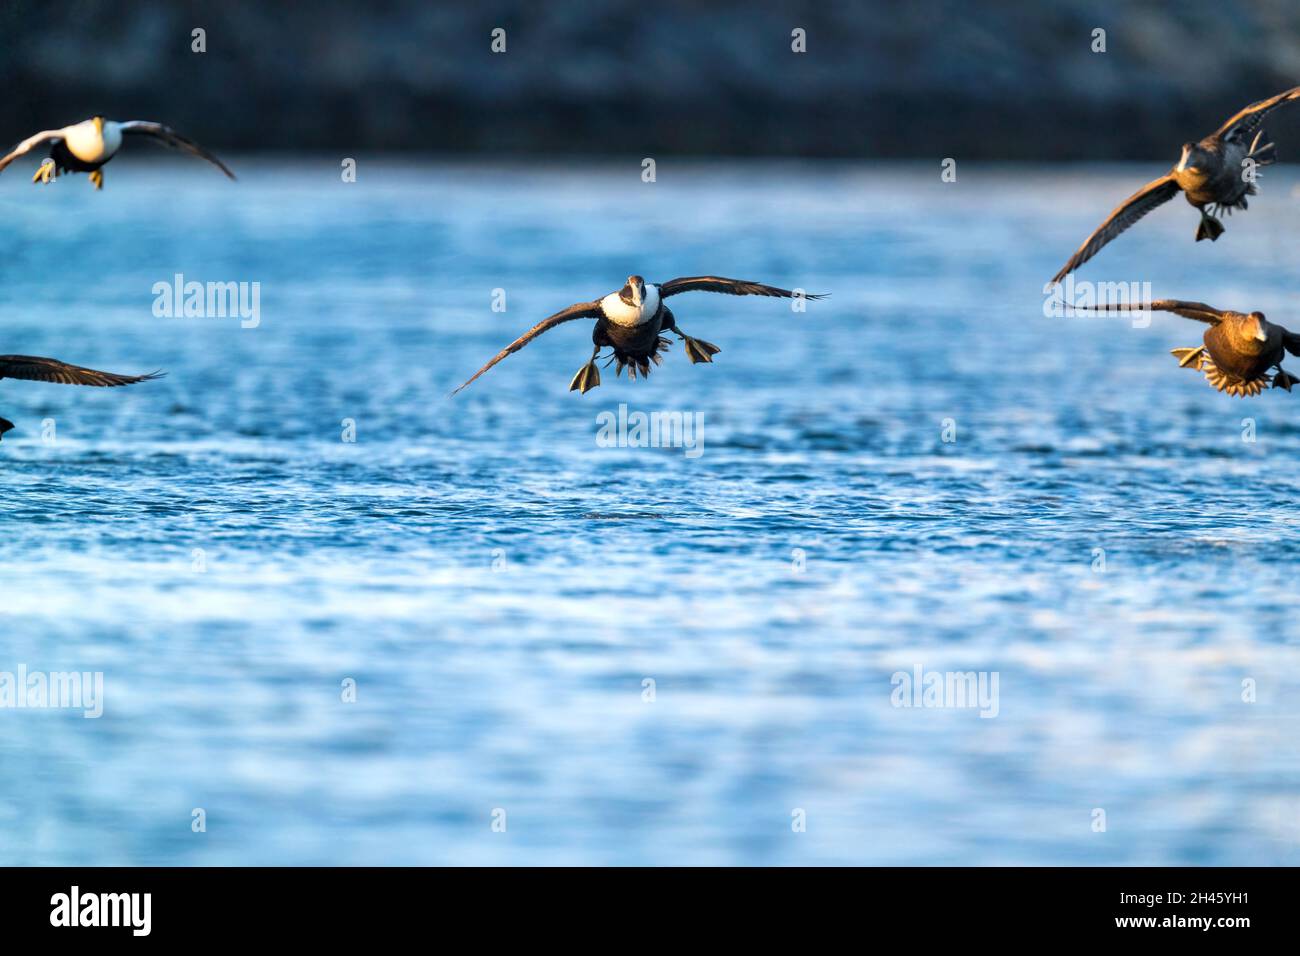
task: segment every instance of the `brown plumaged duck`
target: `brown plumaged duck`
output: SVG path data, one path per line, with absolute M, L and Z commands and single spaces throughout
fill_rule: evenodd
M 1268 321 L 1262 312 L 1242 313 L 1216 309 L 1203 303 L 1177 300 L 1154 300 L 1150 304 L 1078 307 L 1090 311 L 1166 311 L 1209 324 L 1200 347 L 1172 349 L 1181 367 L 1203 371 L 1210 385 L 1221 392 L 1240 397 L 1259 395 L 1269 385 L 1289 391 L 1299 379 L 1280 367 L 1286 352 L 1300 357 L 1300 335 Z
M 1183 192 L 1188 202 L 1202 213 L 1195 240 L 1216 240 L 1225 230 L 1218 216 L 1236 209 L 1247 209 L 1247 196 L 1256 194 L 1254 170 L 1276 162 L 1274 143 L 1260 143 L 1268 137 L 1261 127 L 1265 116 L 1282 105 L 1300 100 L 1300 85 L 1270 98 L 1251 104 L 1229 119 L 1219 130 L 1197 143 L 1184 143 L 1179 163 L 1170 172 L 1148 184 L 1121 204 L 1084 242 L 1052 280 L 1055 284 L 1094 256 L 1101 249 L 1153 209 Z

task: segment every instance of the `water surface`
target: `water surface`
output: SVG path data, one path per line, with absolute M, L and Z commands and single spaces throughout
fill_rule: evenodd
M 1 444 L 0 670 L 103 671 L 104 716 L 92 721 L 71 710 L 0 710 L 0 862 L 30 864 L 650 863 L 1271 864 L 1300 862 L 1300 649 L 1296 629 L 1300 408 L 1293 394 L 1229 400 L 1177 365 L 1167 349 L 1196 343 L 1202 327 L 1169 314 L 1140 329 L 1123 318 L 1045 318 L 1042 284 L 1113 205 L 1159 169 L 960 167 L 957 183 L 941 183 L 936 165 L 659 164 L 656 184 L 642 183 L 639 165 L 466 166 L 361 160 L 358 183 L 342 184 L 335 160 L 239 161 L 237 185 L 196 164 L 121 162 L 98 195 L 78 176 L 44 189 L 0 177 L 8 243 L 0 264 L 3 352 L 45 355 L 125 373 L 167 368 L 166 380 L 117 391 L 0 382 L 0 413 L 19 425 Z M 1217 244 L 1191 242 L 1197 215 L 1176 200 L 1085 265 L 1079 279 L 1150 282 L 1154 293 L 1261 311 L 1297 329 L 1296 176 L 1270 168 L 1261 196 Z M 800 315 L 778 300 L 695 295 L 673 300 L 681 326 L 723 348 L 713 366 L 690 366 L 677 344 L 647 382 L 613 377 L 584 397 L 565 390 L 591 349 L 582 321 L 546 334 L 454 398 L 446 393 L 519 333 L 557 308 L 613 290 L 633 271 L 653 280 L 712 272 L 833 293 Z M 998 673 L 998 713 L 893 707 L 891 676 L 915 669 Z M 155 317 L 153 285 L 186 279 L 261 283 L 261 320 Z M 599 447 L 597 415 L 619 407 L 704 416 L 703 450 Z

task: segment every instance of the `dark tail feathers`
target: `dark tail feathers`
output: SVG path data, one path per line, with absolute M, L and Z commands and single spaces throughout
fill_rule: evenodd
M 1254 139 L 1248 152 L 1248 158 L 1252 159 L 1257 165 L 1262 166 L 1271 165 L 1277 161 L 1275 144 L 1270 142 L 1261 146 L 1261 141 L 1267 135 L 1262 128 Z

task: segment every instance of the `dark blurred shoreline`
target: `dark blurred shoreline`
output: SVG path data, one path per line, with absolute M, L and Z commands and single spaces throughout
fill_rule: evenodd
M 652 8 L 626 0 L 597 3 L 421 3 L 409 0 L 369 3 L 44 3 L 10 0 L 0 8 L 0 61 L 7 67 L 10 95 L 0 102 L 0 142 L 92 115 L 163 119 L 217 149 L 233 151 L 592 156 L 740 156 L 1013 160 L 1120 160 L 1172 155 L 1182 141 L 1205 135 L 1243 105 L 1300 82 L 1300 3 L 1267 0 L 1252 3 L 1054 2 L 667 3 Z M 1284 157 L 1300 150 L 1300 115 L 1280 115 L 1272 124 Z M 791 30 L 806 30 L 808 53 L 791 52 Z M 506 30 L 506 53 L 491 53 L 491 31 Z M 194 28 L 206 30 L 207 53 L 191 52 Z M 1093 52 L 1093 29 L 1106 30 L 1106 53 Z

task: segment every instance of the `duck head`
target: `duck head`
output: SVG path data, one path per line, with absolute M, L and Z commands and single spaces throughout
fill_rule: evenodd
M 628 304 L 639 309 L 645 302 L 645 280 L 636 274 L 628 277 L 625 285 L 619 293 L 621 299 Z
M 1209 166 L 1210 157 L 1207 151 L 1197 144 L 1191 143 L 1185 143 L 1182 147 L 1180 160 L 1174 172 L 1187 172 L 1195 174 L 1203 173 Z
M 1269 325 L 1263 313 L 1257 311 L 1249 314 L 1248 319 L 1247 330 L 1255 340 L 1262 342 L 1267 341 L 1268 337 Z

